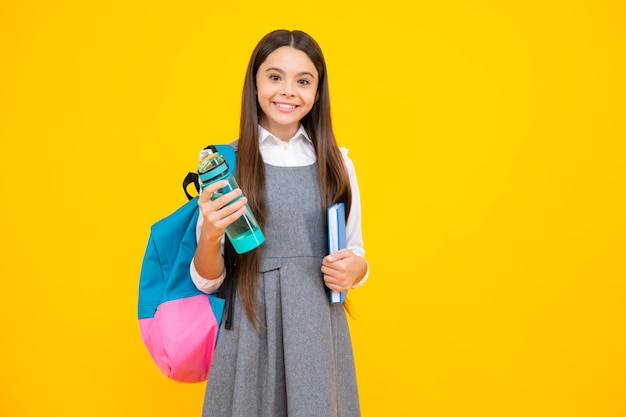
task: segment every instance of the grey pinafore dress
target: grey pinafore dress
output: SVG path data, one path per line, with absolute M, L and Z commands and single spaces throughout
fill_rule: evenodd
M 327 235 L 325 229 L 325 213 L 321 206 L 317 164 L 301 167 L 277 167 L 266 164 L 268 220 L 263 230 L 267 241 L 262 245 L 261 277 L 259 282 L 257 315 L 265 326 L 255 329 L 247 318 L 239 297 L 235 299 L 233 326 L 231 330 L 221 329 L 207 385 L 202 417 L 360 417 L 360 411 L 352 348 L 345 312 L 341 305 L 331 305 L 321 272 L 321 262 L 327 251 Z

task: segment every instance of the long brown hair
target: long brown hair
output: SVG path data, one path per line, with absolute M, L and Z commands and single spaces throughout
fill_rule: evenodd
M 335 202 L 345 202 L 347 214 L 351 205 L 351 192 L 348 174 L 332 128 L 327 73 L 325 61 L 321 48 L 312 37 L 301 31 L 276 30 L 265 35 L 256 46 L 252 54 L 247 68 L 243 90 L 240 126 L 237 154 L 237 178 L 251 209 L 262 227 L 265 225 L 267 215 L 265 166 L 259 150 L 258 121 L 262 112 L 256 96 L 256 75 L 260 66 L 272 52 L 281 47 L 288 46 L 305 52 L 316 67 L 319 77 L 317 100 L 310 112 L 300 121 L 316 149 L 322 205 L 326 207 Z M 242 255 L 235 255 L 235 267 L 236 284 L 248 317 L 255 326 L 261 324 L 255 312 L 261 253 L 263 245 L 258 248 Z

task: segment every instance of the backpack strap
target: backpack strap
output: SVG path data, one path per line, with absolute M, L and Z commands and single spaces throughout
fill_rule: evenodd
M 226 276 L 224 281 L 221 285 L 216 295 L 225 301 L 224 309 L 224 328 L 227 330 L 231 330 L 234 317 L 234 306 L 235 294 L 237 285 L 235 267 L 236 262 L 234 249 L 229 239 L 225 239 L 224 254 L 224 260 L 226 268 Z
M 219 152 L 226 160 L 230 172 L 234 175 L 236 172 L 236 153 L 234 147 L 230 144 L 218 144 L 214 145 L 209 145 L 203 149 L 212 153 Z M 190 201 L 193 197 L 188 191 L 189 184 L 193 184 L 197 194 L 199 193 L 200 187 L 198 175 L 196 171 L 189 171 L 185 177 L 182 184 L 185 194 Z

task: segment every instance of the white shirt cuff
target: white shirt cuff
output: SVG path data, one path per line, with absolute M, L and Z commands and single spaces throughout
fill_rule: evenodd
M 212 294 L 216 292 L 224 280 L 226 275 L 226 270 L 224 269 L 220 276 L 215 279 L 207 279 L 201 276 L 197 271 L 195 267 L 193 259 L 190 265 L 190 274 L 193 282 L 198 289 L 203 292 L 208 294 Z

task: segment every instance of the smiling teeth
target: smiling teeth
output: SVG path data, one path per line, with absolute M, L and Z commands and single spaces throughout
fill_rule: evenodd
M 296 108 L 296 106 L 295 105 L 291 105 L 276 103 L 276 106 L 282 109 L 286 109 L 290 110 Z

